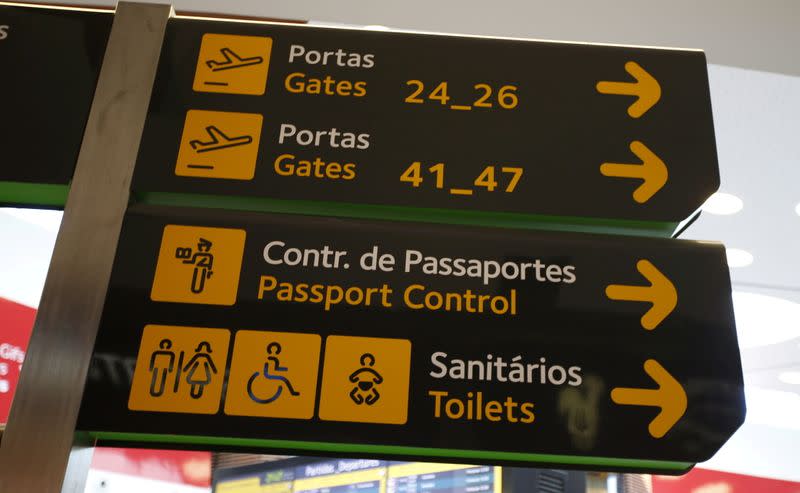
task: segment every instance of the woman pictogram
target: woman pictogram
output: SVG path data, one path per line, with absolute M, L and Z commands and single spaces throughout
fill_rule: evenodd
M 371 405 L 381 398 L 376 386 L 383 382 L 383 378 L 377 371 L 372 368 L 375 363 L 375 357 L 369 353 L 364 353 L 360 358 L 360 363 L 362 367 L 352 373 L 348 379 L 356 385 L 349 394 L 351 399 L 358 405 L 363 404 Z
M 266 348 L 268 356 L 263 368 L 263 372 L 257 372 L 253 373 L 248 381 L 247 389 L 249 397 L 255 402 L 265 404 L 272 402 L 278 399 L 282 393 L 284 386 L 279 384 L 276 391 L 271 397 L 265 398 L 261 398 L 255 395 L 253 391 L 253 385 L 256 379 L 262 374 L 267 380 L 276 380 L 284 384 L 291 395 L 297 397 L 300 393 L 295 391 L 290 381 L 286 376 L 273 374 L 272 371 L 276 372 L 287 372 L 290 368 L 281 366 L 277 355 L 281 353 L 282 349 L 280 344 L 276 342 L 272 342 Z M 274 366 L 273 370 L 270 370 L 270 365 Z
M 187 373 L 186 382 L 191 386 L 190 391 L 190 396 L 195 399 L 199 399 L 202 396 L 205 386 L 211 383 L 212 375 L 217 373 L 217 370 L 210 355 L 212 351 L 210 344 L 204 340 L 195 348 L 195 353 L 183 369 Z

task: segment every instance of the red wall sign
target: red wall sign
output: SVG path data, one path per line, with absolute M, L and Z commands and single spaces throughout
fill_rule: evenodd
M 653 476 L 653 493 L 800 493 L 800 483 L 736 474 L 694 468 L 690 473 L 680 477 Z
M 36 310 L 32 308 L 0 298 L 0 423 L 6 423 L 22 365 L 36 314 Z

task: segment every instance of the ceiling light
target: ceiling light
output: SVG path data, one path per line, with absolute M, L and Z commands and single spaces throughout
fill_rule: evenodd
M 705 212 L 717 215 L 729 215 L 734 214 L 742 210 L 743 206 L 743 201 L 736 196 L 728 193 L 717 192 L 711 195 L 702 206 L 701 209 Z
M 382 25 L 367 25 L 362 28 L 369 30 L 384 31 L 389 31 L 390 29 L 389 27 Z
M 39 227 L 49 232 L 58 232 L 63 214 L 63 211 L 18 208 L 0 208 L 0 212 L 17 219 Z
M 796 419 L 800 412 L 800 394 L 792 392 L 781 391 L 750 386 L 745 386 L 747 408 L 746 423 L 757 424 L 778 428 L 793 430 L 800 430 L 800 422 Z
M 733 291 L 732 297 L 739 344 L 743 348 L 751 348 L 780 343 L 800 337 L 800 304 L 781 298 L 748 292 Z
M 795 212 L 799 215 L 800 215 L 800 203 L 798 203 L 795 208 Z
M 735 248 L 726 248 L 726 253 L 728 266 L 732 268 L 736 268 L 745 267 L 753 263 L 754 258 L 753 255 L 748 252 L 747 251 Z
M 800 385 L 800 371 L 786 371 L 779 374 L 778 378 L 781 382 L 792 385 Z

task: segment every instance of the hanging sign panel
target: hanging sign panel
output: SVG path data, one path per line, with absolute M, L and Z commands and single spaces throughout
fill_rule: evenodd
M 437 211 L 461 211 L 677 223 L 692 215 L 719 184 L 705 57 L 701 51 L 631 47 L 330 28 L 271 23 L 216 21 L 177 17 L 169 23 L 133 186 L 142 198 L 157 201 L 166 193 L 210 195 L 322 204 L 377 205 Z M 113 16 L 109 11 L 6 5 L 0 6 L 0 60 L 17 69 L 0 79 L 0 87 L 8 94 L 36 94 L 37 107 L 31 108 L 25 97 L 9 100 L 2 111 L 4 120 L 16 122 L 0 136 L 9 163 L 0 176 L 0 201 L 58 205 L 66 195 L 40 197 L 42 190 L 19 187 L 23 183 L 66 186 L 70 181 Z M 247 206 L 277 210 L 274 202 Z
M 125 221 L 78 427 L 100 438 L 127 441 L 157 440 L 308 451 L 541 463 L 650 470 L 683 470 L 712 456 L 744 420 L 743 387 L 724 250 L 720 245 L 695 242 L 351 220 L 136 206 Z
M 538 215 L 676 222 L 686 219 L 718 188 L 719 180 L 705 56 L 701 51 L 630 47 L 360 30 L 259 23 L 243 23 L 177 18 L 168 27 L 134 183 L 136 191 L 184 193 Z
M 113 18 L 113 11 L 53 8 L 0 4 L 0 65 L 4 67 L 0 76 L 0 92 L 4 95 L 0 117 L 3 123 L 0 138 L 3 165 L 0 169 L 0 203 L 12 200 L 2 182 L 35 183 L 58 185 L 66 185 L 71 181 Z

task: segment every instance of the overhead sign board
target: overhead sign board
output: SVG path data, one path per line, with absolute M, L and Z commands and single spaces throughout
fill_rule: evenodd
M 692 214 L 719 185 L 716 152 L 705 56 L 701 51 L 630 47 L 330 28 L 262 23 L 241 23 L 179 18 L 169 22 L 133 185 L 137 192 L 183 193 L 355 204 L 679 223 Z
M 744 420 L 743 388 L 724 249 L 716 244 L 681 241 L 291 216 L 135 206 L 125 220 L 78 427 L 104 440 L 196 443 L 301 451 L 556 464 L 663 471 L 684 469 L 711 457 Z
M 561 222 L 627 220 L 629 225 L 659 223 L 674 226 L 692 215 L 719 184 L 705 55 L 700 51 L 345 29 L 273 23 L 217 21 L 178 17 L 169 21 L 133 184 L 139 200 L 161 203 L 226 204 L 260 210 L 307 211 L 364 216 L 394 212 L 423 219 L 444 212 L 503 214 L 526 221 L 558 216 Z M 6 27 L 0 40 L 0 58 L 17 69 L 0 83 L 6 93 L 24 94 L 36 89 L 37 107 L 31 108 L 27 98 L 15 98 L 4 107 L 4 119 L 15 122 L 0 138 L 12 165 L 0 173 L 0 201 L 58 204 L 66 195 L 40 197 L 41 190 L 19 184 L 56 184 L 64 188 L 70 181 L 113 16 L 108 12 L 3 5 L 0 9 L 0 25 Z M 44 64 L 26 63 L 33 59 L 50 61 Z
M 5 69 L 0 77 L 0 93 L 5 95 L 0 111 L 2 160 L 3 164 L 0 168 L 0 203 L 32 203 L 40 205 L 62 205 L 66 197 L 66 188 L 72 178 L 113 17 L 113 11 L 61 9 L 0 5 L 0 62 Z

